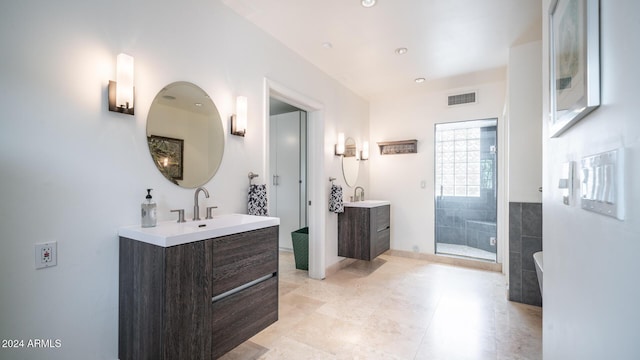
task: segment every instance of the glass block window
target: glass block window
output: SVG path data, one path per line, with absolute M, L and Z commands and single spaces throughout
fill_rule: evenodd
M 467 128 L 443 130 L 436 130 L 435 153 L 436 181 L 437 196 L 479 197 L 481 184 L 483 179 L 481 178 L 482 168 L 481 159 L 480 128 L 477 127 L 473 128 Z

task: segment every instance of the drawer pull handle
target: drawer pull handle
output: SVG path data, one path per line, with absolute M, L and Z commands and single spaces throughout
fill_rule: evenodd
M 277 273 L 274 273 L 264 276 L 252 281 L 240 286 L 218 295 L 214 296 L 211 301 L 213 303 L 217 302 L 225 298 L 235 294 L 250 287 L 258 284 L 277 276 Z

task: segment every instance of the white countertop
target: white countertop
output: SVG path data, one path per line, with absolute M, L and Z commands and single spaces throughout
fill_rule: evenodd
M 118 235 L 124 237 L 163 247 L 167 247 L 239 233 L 279 225 L 281 219 L 274 217 L 269 217 L 240 214 L 228 214 L 216 216 L 212 219 L 208 220 L 195 221 L 188 221 L 184 223 L 178 223 L 175 221 L 158 222 L 157 227 L 143 228 L 139 225 L 118 228 Z
M 363 200 L 365 201 L 349 202 L 345 202 L 344 205 L 346 207 L 353 207 L 370 208 L 387 205 L 390 205 L 390 201 L 382 200 Z

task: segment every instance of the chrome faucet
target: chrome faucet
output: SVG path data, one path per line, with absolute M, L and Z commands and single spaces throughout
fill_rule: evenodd
M 200 187 L 196 189 L 194 196 L 194 210 L 193 221 L 197 221 L 201 220 L 199 216 L 199 207 L 198 196 L 201 191 L 204 192 L 206 198 L 209 198 L 209 193 L 206 188 L 202 187 Z
M 363 201 L 365 196 L 364 192 L 364 188 L 360 186 L 357 186 L 354 191 L 354 201 Z M 360 198 L 358 197 L 357 192 L 358 188 L 359 189 L 361 190 L 360 197 Z

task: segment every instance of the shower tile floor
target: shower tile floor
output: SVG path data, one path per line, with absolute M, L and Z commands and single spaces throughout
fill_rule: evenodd
M 436 244 L 438 254 L 442 254 L 467 257 L 496 262 L 496 254 L 491 252 L 476 248 L 464 245 L 441 243 Z
M 223 359 L 448 359 L 542 359 L 541 336 L 542 308 L 507 301 L 504 274 L 477 270 L 388 255 L 382 255 L 371 262 L 357 261 L 321 281 L 309 279 L 306 271 L 296 270 L 292 253 L 280 252 L 279 290 L 280 298 L 279 321 L 225 355 Z

